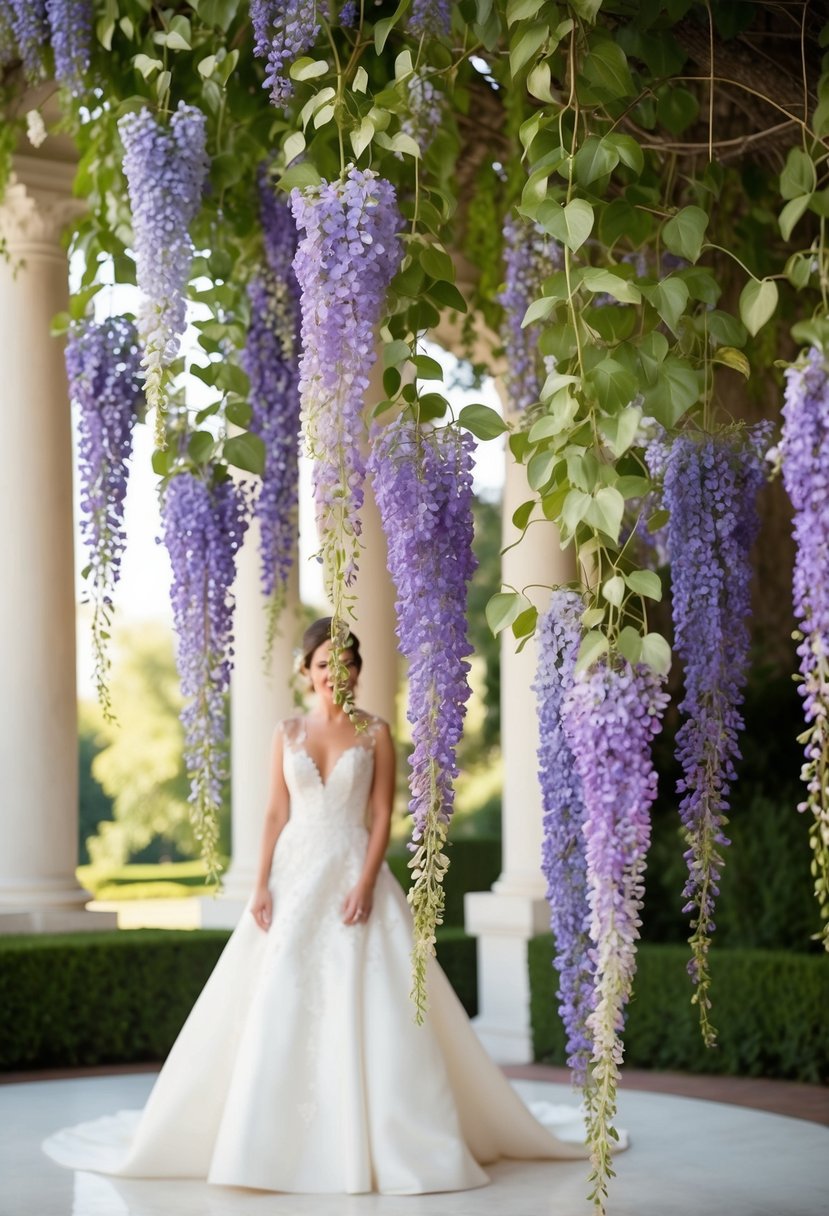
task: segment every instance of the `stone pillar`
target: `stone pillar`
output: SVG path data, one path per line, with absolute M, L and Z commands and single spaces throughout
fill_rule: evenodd
M 540 869 L 542 826 L 541 796 L 536 774 L 538 735 L 534 694 L 531 690 L 536 664 L 536 648 L 532 641 L 516 654 L 514 637 L 506 630 L 501 643 L 501 725 L 504 774 L 502 814 L 503 848 L 503 871 L 490 892 L 467 894 L 465 902 L 466 931 L 478 937 L 479 1011 L 475 1027 L 488 1052 L 500 1063 L 520 1063 L 532 1060 L 527 945 L 529 938 L 550 928 L 544 882 Z M 550 599 L 547 588 L 573 578 L 572 552 L 560 550 L 555 529 L 548 522 L 531 526 L 521 543 L 503 556 L 503 582 L 525 592 L 541 611 Z M 510 519 L 516 507 L 529 497 L 525 468 L 516 464 L 507 450 L 503 511 L 503 542 L 505 547 L 518 538 Z
M 276 722 L 298 712 L 293 700 L 292 679 L 294 648 L 301 633 L 296 556 L 269 670 L 264 665 L 267 623 L 266 602 L 261 592 L 258 545 L 258 525 L 253 521 L 240 552 L 235 586 L 235 658 L 231 686 L 231 861 L 220 896 L 201 899 L 201 923 L 206 927 L 234 927 L 251 893 L 258 863 L 260 840 L 269 787 L 271 743 Z
M 0 259 L 0 348 L 2 352 L 2 443 L 0 447 L 0 517 L 3 521 L 1 546 L 5 590 L 0 599 L 0 643 L 2 647 L 3 697 L 0 706 L 0 758 L 2 817 L 0 852 L 0 930 L 9 932 L 101 927 L 115 921 L 82 911 L 88 895 L 76 882 L 78 815 L 78 743 L 76 697 L 71 428 L 62 343 L 49 336 L 52 317 L 67 307 L 68 269 L 60 232 L 80 205 L 71 198 L 72 165 L 33 157 L 18 157 L 0 209 L 0 232 L 9 257 Z

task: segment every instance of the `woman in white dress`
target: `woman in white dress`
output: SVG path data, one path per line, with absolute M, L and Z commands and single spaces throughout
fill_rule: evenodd
M 583 1123 L 576 1109 L 547 1108 L 544 1126 L 530 1112 L 482 1048 L 445 976 L 435 962 L 428 968 L 429 1010 L 423 1026 L 415 1023 L 410 991 L 411 916 L 405 897 L 385 862 L 394 787 L 394 748 L 387 723 L 358 711 L 354 723 L 334 701 L 329 670 L 329 621 L 324 617 L 305 636 L 304 669 L 317 700 L 312 713 L 280 723 L 275 732 L 258 879 L 252 898 L 161 1070 L 145 1108 L 59 1132 L 45 1141 L 45 1152 L 65 1166 L 130 1177 L 205 1178 L 211 1183 L 284 1192 L 413 1194 L 474 1188 L 489 1182 L 480 1165 L 498 1158 L 580 1158 L 586 1156 Z M 361 665 L 358 643 L 342 654 L 353 690 Z

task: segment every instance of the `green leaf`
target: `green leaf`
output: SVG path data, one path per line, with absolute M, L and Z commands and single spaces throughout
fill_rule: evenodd
M 443 376 L 443 371 L 439 362 L 433 358 L 425 355 L 413 355 L 412 361 L 416 369 L 418 378 L 428 380 L 442 380 Z
M 160 71 L 163 67 L 163 60 L 151 57 L 142 53 L 135 56 L 132 61 L 134 67 L 142 76 L 145 81 L 149 79 L 156 71 Z
M 661 601 L 663 593 L 661 579 L 657 573 L 647 570 L 635 570 L 625 576 L 626 585 L 635 593 L 657 601 Z
M 645 392 L 644 399 L 644 412 L 654 417 L 666 427 L 671 429 L 689 408 L 699 399 L 700 383 L 698 374 L 688 362 L 675 356 L 668 356 L 658 369 L 656 384 Z
M 597 491 L 585 516 L 585 520 L 593 526 L 608 535 L 614 542 L 618 540 L 624 509 L 624 499 L 616 488 L 608 486 L 604 486 Z
M 383 351 L 383 362 L 384 368 L 395 367 L 409 359 L 411 353 L 411 349 L 409 343 L 402 340 L 397 340 L 384 344 Z
M 517 592 L 499 592 L 492 596 L 487 603 L 485 611 L 486 620 L 493 635 L 497 636 L 514 622 L 520 613 L 530 606 L 529 602 L 526 597 Z
M 369 145 L 375 133 L 375 126 L 369 115 L 363 115 L 357 128 L 353 129 L 349 132 L 349 139 L 356 158 L 359 158 Z
M 604 582 L 601 588 L 601 594 L 607 601 L 616 607 L 620 607 L 624 599 L 625 585 L 625 580 L 622 576 L 617 574 Z
M 481 404 L 473 404 L 462 407 L 458 419 L 460 425 L 482 440 L 488 440 L 503 434 L 508 428 L 502 417 L 491 407 Z
M 657 674 L 667 676 L 671 666 L 671 649 L 665 638 L 660 633 L 652 632 L 643 636 L 641 644 L 640 661 L 652 668 Z
M 217 61 L 215 53 L 207 56 L 198 63 L 197 70 L 204 80 L 213 75 Z
M 619 153 L 609 142 L 594 136 L 588 136 L 574 157 L 573 170 L 576 182 L 583 187 L 587 187 L 593 182 L 612 172 L 619 160 Z
M 534 17 L 546 2 L 546 0 L 509 0 L 507 7 L 507 23 L 510 27 L 517 21 Z
M 300 131 L 293 131 L 287 137 L 283 145 L 283 152 L 286 165 L 289 165 L 298 156 L 304 151 L 306 144 L 305 135 Z
M 799 290 L 804 288 L 808 283 L 812 273 L 812 260 L 810 256 L 802 252 L 795 252 L 788 260 L 784 269 L 784 273 L 792 285 Z
M 816 169 L 811 157 L 800 147 L 792 147 L 789 151 L 786 162 L 780 176 L 780 195 L 787 200 L 793 200 L 803 195 L 810 195 L 815 191 L 817 184 L 817 178 Z
M 188 443 L 188 454 L 191 460 L 198 464 L 206 463 L 213 453 L 215 446 L 215 440 L 212 434 L 206 431 L 197 431 L 190 435 Z
M 654 224 L 647 212 L 636 208 L 623 199 L 616 199 L 603 208 L 599 221 L 599 231 L 602 242 L 608 246 L 612 246 L 622 238 L 636 248 L 647 239 Z
M 539 51 L 549 34 L 549 27 L 546 21 L 534 21 L 529 23 L 517 32 L 511 40 L 509 52 L 510 75 L 515 79 L 530 60 Z
M 426 422 L 433 421 L 444 416 L 446 412 L 448 404 L 445 398 L 439 393 L 434 392 L 421 395 L 417 400 L 417 416 L 418 422 Z
M 533 301 L 529 306 L 522 321 L 522 328 L 525 328 L 531 324 L 545 319 L 552 313 L 559 303 L 559 299 L 552 297 L 544 297 Z
M 809 193 L 791 199 L 784 207 L 779 216 L 779 227 L 784 240 L 788 241 L 795 226 L 808 208 L 813 196 Z
M 354 92 L 362 94 L 366 92 L 368 84 L 368 75 L 364 67 L 360 66 L 356 70 L 352 86 Z
M 633 283 L 619 274 L 607 269 L 595 268 L 587 268 L 582 275 L 581 282 L 591 293 L 603 293 L 611 296 L 622 303 L 631 304 L 638 304 L 641 300 L 641 293 Z
M 638 387 L 636 379 L 621 363 L 609 356 L 600 362 L 587 373 L 586 382 L 592 390 L 601 409 L 607 413 L 614 413 L 628 405 L 636 393 Z
M 632 136 L 615 132 L 611 132 L 604 137 L 604 143 L 616 150 L 619 160 L 637 176 L 641 174 L 644 168 L 644 154 L 642 148 Z
M 617 43 L 605 38 L 590 49 L 583 62 L 582 71 L 586 80 L 607 99 L 614 99 L 629 96 L 636 91 L 625 54 Z
M 751 277 L 746 284 L 740 296 L 739 305 L 740 317 L 751 335 L 755 336 L 772 316 L 778 303 L 778 289 L 776 283 L 769 279 L 758 280 Z
M 429 287 L 427 294 L 442 306 L 447 307 L 463 314 L 468 311 L 468 305 L 462 294 L 454 284 L 444 280 L 438 280 Z
M 571 489 L 567 494 L 561 509 L 561 521 L 570 533 L 574 533 L 577 526 L 586 516 L 592 504 L 591 496 L 578 489 Z
M 599 422 L 599 428 L 614 456 L 617 460 L 633 443 L 637 433 L 642 414 L 641 408 L 632 406 L 612 417 L 601 418 Z
M 535 453 L 530 459 L 527 468 L 527 479 L 531 489 L 541 491 L 549 484 L 561 456 L 554 450 L 546 449 Z
M 455 278 L 455 268 L 451 257 L 441 248 L 434 244 L 428 244 L 421 248 L 419 254 L 419 261 L 424 271 L 433 279 L 447 281 L 454 284 Z
M 697 120 L 699 112 L 699 103 L 695 95 L 682 87 L 668 85 L 659 97 L 656 110 L 657 121 L 673 135 L 680 135 Z
M 538 610 L 536 606 L 530 605 L 531 606 L 520 613 L 512 624 L 512 632 L 516 638 L 526 638 L 532 636 L 536 628 L 538 617 Z
M 603 621 L 607 610 L 603 607 L 593 607 L 586 610 L 582 615 L 581 622 L 585 629 L 592 629 Z
M 750 367 L 749 360 L 743 352 L 733 347 L 727 346 L 721 346 L 713 353 L 713 362 L 721 364 L 739 372 L 747 380 L 750 376 Z
M 409 0 L 400 0 L 400 2 L 392 15 L 374 23 L 374 42 L 377 55 L 381 54 L 391 31 L 408 5 Z
M 672 275 L 662 280 L 654 286 L 642 286 L 641 290 L 642 294 L 653 306 L 661 318 L 673 332 L 677 332 L 678 323 L 687 305 L 689 297 L 688 287 L 683 279 Z
M 692 263 L 696 262 L 700 254 L 705 232 L 709 221 L 708 215 L 702 208 L 695 206 L 685 206 L 665 224 L 662 230 L 662 238 L 666 248 L 672 253 Z
M 322 180 L 318 170 L 307 159 L 289 167 L 281 176 L 278 183 L 281 190 L 289 191 L 294 188 L 304 189 L 309 186 L 319 185 Z
M 548 198 L 539 208 L 537 220 L 544 230 L 567 246 L 574 252 L 582 246 L 589 236 L 592 230 L 594 219 L 593 207 L 583 199 L 575 199 L 563 206 Z
M 640 661 L 642 642 L 641 636 L 637 630 L 631 626 L 625 626 L 621 631 L 617 642 L 618 650 L 631 665 L 635 665 Z
M 225 440 L 223 447 L 223 453 L 226 461 L 230 464 L 245 471 L 260 475 L 264 472 L 265 460 L 265 446 L 260 436 L 247 432 L 244 434 L 231 437 Z
M 513 513 L 512 518 L 513 526 L 522 531 L 526 528 L 532 514 L 535 504 L 535 499 L 530 499 L 521 504 Z
M 575 670 L 576 674 L 587 669 L 609 650 L 609 644 L 606 635 L 598 630 L 591 630 L 583 637 L 579 650 Z
M 314 79 L 327 73 L 329 69 L 328 63 L 323 60 L 315 60 L 307 56 L 302 56 L 292 63 L 289 70 L 289 74 L 292 79 L 298 81 L 304 81 Z
M 571 0 L 570 6 L 576 14 L 584 20 L 592 24 L 594 21 L 601 7 L 603 0 Z

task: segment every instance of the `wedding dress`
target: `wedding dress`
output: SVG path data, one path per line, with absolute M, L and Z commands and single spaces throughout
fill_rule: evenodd
M 584 1123 L 576 1108 L 548 1107 L 536 1120 L 483 1049 L 441 968 L 431 962 L 428 974 L 429 1010 L 424 1025 L 415 1024 L 410 996 L 411 917 L 405 897 L 386 863 L 377 876 L 372 913 L 366 922 L 346 926 L 341 919 L 343 900 L 360 876 L 367 845 L 366 809 L 373 779 L 374 722 L 341 754 L 325 782 L 305 746 L 303 720 L 283 723 L 285 779 L 290 793 L 290 817 L 277 842 L 271 873 L 274 918 L 267 933 L 245 912 L 170 1052 L 142 1112 L 126 1112 L 55 1133 L 44 1144 L 45 1151 L 63 1166 L 129 1177 L 206 1179 L 211 1183 L 286 1192 L 413 1194 L 474 1188 L 489 1182 L 480 1165 L 500 1158 L 584 1158 Z

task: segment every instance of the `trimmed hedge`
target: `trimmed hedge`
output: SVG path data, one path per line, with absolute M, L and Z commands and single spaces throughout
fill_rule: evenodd
M 626 1062 L 634 1067 L 699 1073 L 758 1076 L 824 1083 L 829 1081 L 829 957 L 756 950 L 713 949 L 711 955 L 713 1022 L 718 1031 L 718 1048 L 707 1050 L 700 1037 L 697 1009 L 690 1004 L 692 989 L 686 970 L 688 947 L 640 943 L 634 997 L 629 1008 L 624 1038 Z M 557 1012 L 557 976 L 551 965 L 554 949 L 552 934 L 535 937 L 529 944 L 529 956 L 534 1054 L 537 1060 L 564 1065 L 564 1035 Z
M 230 935 L 226 930 L 171 931 L 167 930 L 133 930 L 83 934 L 12 936 L 0 939 L 0 1008 L 4 1012 L 0 1039 L 0 1070 L 10 1070 L 163 1060 Z M 477 1003 L 477 974 L 475 941 L 456 929 L 440 929 L 438 939 L 439 959 L 468 1013 L 475 1014 Z

